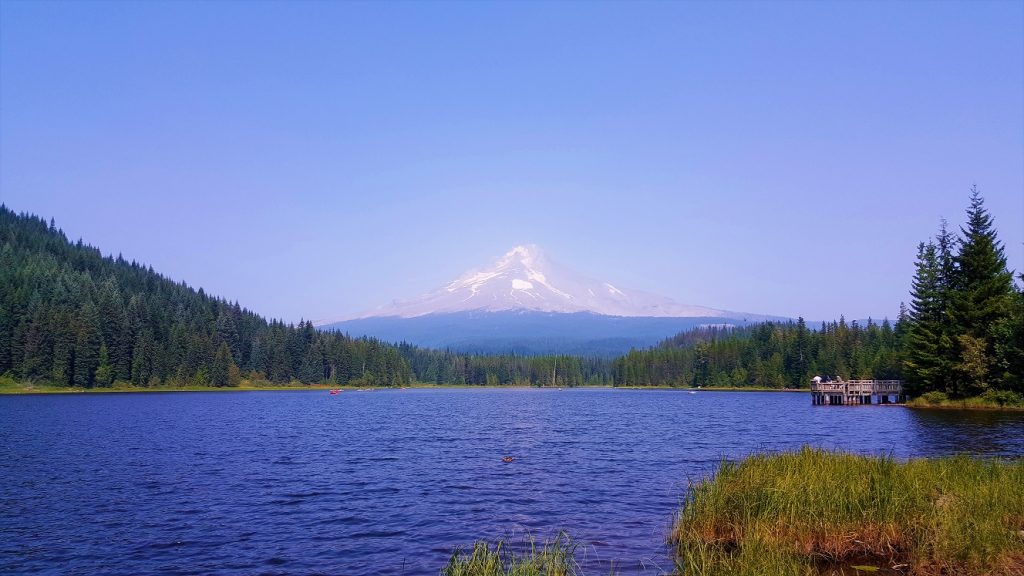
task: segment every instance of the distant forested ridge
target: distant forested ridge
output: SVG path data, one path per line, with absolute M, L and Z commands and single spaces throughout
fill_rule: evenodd
M 252 381 L 347 384 L 366 386 L 398 386 L 418 382 L 473 385 L 612 385 L 608 361 L 567 355 L 558 356 L 476 355 L 424 349 L 406 344 L 388 344 L 372 338 L 354 338 L 335 332 L 316 330 L 309 321 L 294 325 L 265 319 L 240 306 L 163 277 L 150 268 L 121 258 L 103 257 L 99 250 L 79 241 L 72 244 L 53 222 L 0 207 L 0 375 L 58 386 L 96 388 L 127 382 L 139 387 L 174 386 L 237 386 L 243 379 Z
M 419 381 L 423 383 L 481 385 L 593 386 L 610 386 L 615 384 L 612 377 L 610 361 L 602 358 L 567 355 L 477 355 L 425 349 L 401 343 L 400 351 Z
M 911 396 L 934 392 L 957 398 L 993 394 L 1024 394 L 1024 293 L 1015 284 L 981 197 L 974 191 L 961 237 L 955 237 L 943 225 L 936 239 L 920 245 L 909 308 L 903 307 L 895 324 L 838 320 L 813 329 L 803 322 L 769 322 L 745 327 L 703 327 L 683 332 L 649 349 L 635 350 L 613 360 L 570 355 L 494 355 L 458 353 L 316 330 L 309 321 L 294 325 L 267 320 L 235 304 L 168 279 L 138 263 L 102 255 L 96 248 L 71 241 L 51 222 L 0 207 L 0 375 L 59 386 L 90 388 L 130 383 L 136 386 L 236 386 L 244 380 L 255 381 L 397 386 L 418 382 L 439 384 L 575 386 L 581 385 L 806 388 L 813 377 L 905 379 Z
M 886 320 L 879 324 L 869 319 L 863 327 L 855 321 L 848 324 L 845 320 L 822 324 L 819 330 L 810 330 L 801 317 L 797 322 L 777 323 L 770 322 L 743 328 L 707 327 L 683 333 L 652 349 L 631 352 L 613 362 L 613 378 L 617 382 L 670 386 L 692 386 L 786 388 L 807 387 L 814 375 L 848 378 L 898 378 L 900 374 L 899 331 Z
M 0 206 L 0 373 L 56 385 L 87 388 L 111 386 L 116 380 L 140 386 L 236 386 L 243 377 L 276 382 L 321 382 L 396 385 L 410 383 L 413 374 L 396 347 L 371 339 L 356 339 L 338 334 L 317 332 L 309 321 L 294 325 L 267 320 L 239 306 L 161 276 L 151 268 L 119 258 L 103 257 L 98 250 L 79 241 L 72 244 L 52 222 L 28 215 L 20 215 Z

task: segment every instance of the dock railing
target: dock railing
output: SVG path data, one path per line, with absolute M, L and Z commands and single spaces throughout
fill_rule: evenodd
M 852 379 L 854 380 L 820 381 L 812 381 L 811 385 L 812 397 L 812 403 L 816 405 L 849 405 L 878 403 L 883 404 L 903 402 L 902 380 L 882 380 Z
M 855 379 L 853 380 L 843 380 L 833 381 L 811 382 L 811 392 L 836 392 L 874 394 L 902 394 L 902 380 L 873 380 Z

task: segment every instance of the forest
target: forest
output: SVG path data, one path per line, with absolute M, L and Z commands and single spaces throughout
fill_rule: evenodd
M 244 379 L 275 382 L 328 382 L 391 386 L 411 383 L 412 373 L 396 347 L 371 339 L 358 339 L 338 334 L 317 332 L 309 321 L 294 325 L 266 320 L 241 306 L 165 278 L 148 267 L 116 257 L 103 257 L 98 250 L 79 241 L 72 243 L 51 223 L 30 215 L 17 215 L 5 207 L 0 210 L 0 374 L 9 374 L 19 379 L 80 388 L 107 387 L 118 381 L 140 386 L 236 386 Z
M 225 387 L 258 382 L 366 386 L 404 386 L 415 382 L 464 385 L 534 385 L 567 386 L 612 384 L 607 361 L 573 356 L 472 355 L 422 349 L 408 344 L 394 344 L 317 329 L 308 321 L 291 324 L 265 319 L 241 306 L 161 276 L 151 268 L 119 257 L 103 256 L 97 248 L 69 240 L 55 224 L 31 215 L 17 213 L 0 206 L 0 374 L 18 380 L 61 387 L 100 388 L 129 383 L 138 387 Z
M 98 388 L 126 385 L 141 387 L 227 387 L 254 383 L 401 386 L 413 384 L 575 386 L 626 386 L 806 388 L 812 377 L 905 379 L 911 396 L 937 392 L 956 399 L 994 392 L 1024 393 L 1024 295 L 1014 281 L 981 196 L 974 190 L 960 236 L 950 233 L 944 222 L 935 238 L 919 246 L 909 308 L 902 305 L 896 322 L 847 322 L 845 318 L 811 327 L 801 318 L 794 322 L 769 322 L 742 328 L 711 326 L 685 331 L 647 350 L 634 350 L 614 360 L 568 355 L 500 355 L 456 353 L 318 330 L 308 320 L 294 324 L 265 319 L 237 304 L 173 281 L 136 262 L 102 254 L 94 247 L 70 241 L 54 222 L 0 207 L 0 375 L 23 382 L 37 382 L 59 387 Z
M 614 381 L 665 386 L 755 387 L 776 389 L 808 387 L 812 376 L 840 378 L 899 378 L 900 364 L 898 348 L 900 324 L 895 328 L 886 320 L 879 324 L 869 319 L 863 327 L 855 321 L 848 324 L 844 319 L 831 323 L 823 323 L 818 330 L 809 329 L 801 317 L 797 322 L 779 323 L 770 322 L 742 328 L 712 327 L 700 328 L 680 334 L 649 350 L 634 351 L 613 361 Z

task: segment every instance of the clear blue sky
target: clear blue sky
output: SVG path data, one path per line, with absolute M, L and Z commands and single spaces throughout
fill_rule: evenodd
M 272 316 L 291 320 L 335 317 L 427 291 L 523 242 L 539 243 L 558 261 L 615 284 L 657 292 L 690 304 L 818 319 L 894 316 L 910 285 L 916 244 L 934 233 L 942 216 L 959 225 L 972 183 L 986 196 L 1013 268 L 1024 269 L 1024 2 L 665 3 L 37 2 L 2 1 L 0 11 L 0 199 L 12 209 L 53 217 L 69 236 L 153 265 L 159 271 Z

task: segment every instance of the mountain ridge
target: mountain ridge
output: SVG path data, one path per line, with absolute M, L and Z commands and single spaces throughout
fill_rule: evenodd
M 489 266 L 470 270 L 440 288 L 413 299 L 400 300 L 339 321 L 320 323 L 319 328 L 373 337 L 392 342 L 406 342 L 420 346 L 465 352 L 535 354 L 569 353 L 610 357 L 633 349 L 651 346 L 681 331 L 702 326 L 744 326 L 754 322 L 784 318 L 723 310 L 679 303 L 669 298 L 637 290 L 619 288 L 611 283 L 590 278 L 552 262 L 537 245 L 527 244 L 514 247 Z
M 376 317 L 414 318 L 426 315 L 474 311 L 503 312 L 518 310 L 540 312 L 569 313 L 587 312 L 600 315 L 625 317 L 730 318 L 741 317 L 767 319 L 766 315 L 733 312 L 706 307 L 679 303 L 670 298 L 638 290 L 619 288 L 609 282 L 592 279 L 555 263 L 535 244 L 524 244 L 516 246 L 494 261 L 490 266 L 469 270 L 448 284 L 415 298 L 392 302 L 365 312 L 318 323 L 324 325 Z

